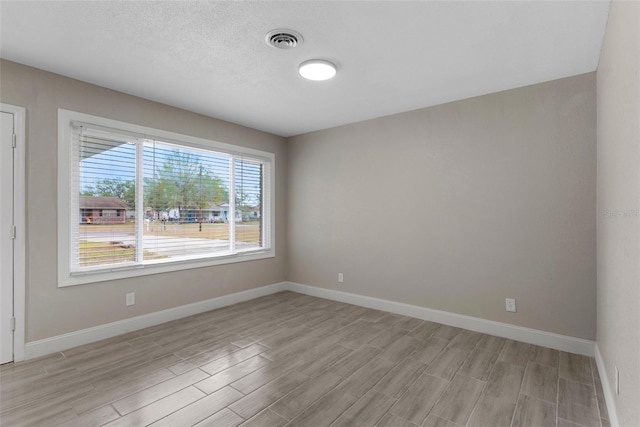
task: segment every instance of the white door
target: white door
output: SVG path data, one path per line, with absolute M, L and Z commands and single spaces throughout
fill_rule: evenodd
M 13 216 L 14 166 L 13 140 L 14 128 L 14 115 L 6 112 L 1 112 L 0 133 L 0 363 L 5 363 L 13 361 L 13 300 L 14 235 L 13 228 L 14 220 Z

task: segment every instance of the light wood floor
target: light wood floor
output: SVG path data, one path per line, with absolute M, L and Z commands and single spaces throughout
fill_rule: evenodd
M 472 426 L 609 426 L 594 359 L 411 318 L 289 292 L 283 292 L 29 361 L 0 367 L 0 426 L 40 425 L 51 426 L 144 426 L 314 426 L 418 426 L 441 427 Z

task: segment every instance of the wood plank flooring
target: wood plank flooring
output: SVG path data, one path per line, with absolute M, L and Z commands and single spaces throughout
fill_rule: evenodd
M 594 359 L 408 317 L 288 292 L 283 292 L 32 360 L 0 367 L 0 426 L 266 426 L 343 426 L 438 427 L 609 426 L 602 390 Z

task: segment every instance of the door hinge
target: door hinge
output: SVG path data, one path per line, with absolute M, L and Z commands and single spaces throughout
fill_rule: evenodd
M 16 330 L 16 319 L 17 318 L 13 317 L 11 319 L 11 330 L 14 331 Z
M 12 147 L 15 148 L 17 147 L 17 138 L 16 134 L 12 134 Z
M 12 225 L 11 236 L 11 238 L 15 240 L 17 236 L 17 230 L 15 225 Z

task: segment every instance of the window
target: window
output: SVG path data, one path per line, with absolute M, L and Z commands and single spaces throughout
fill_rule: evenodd
M 273 182 L 274 154 L 115 121 L 59 109 L 59 285 L 64 286 L 190 268 L 271 257 L 275 255 L 273 237 Z

